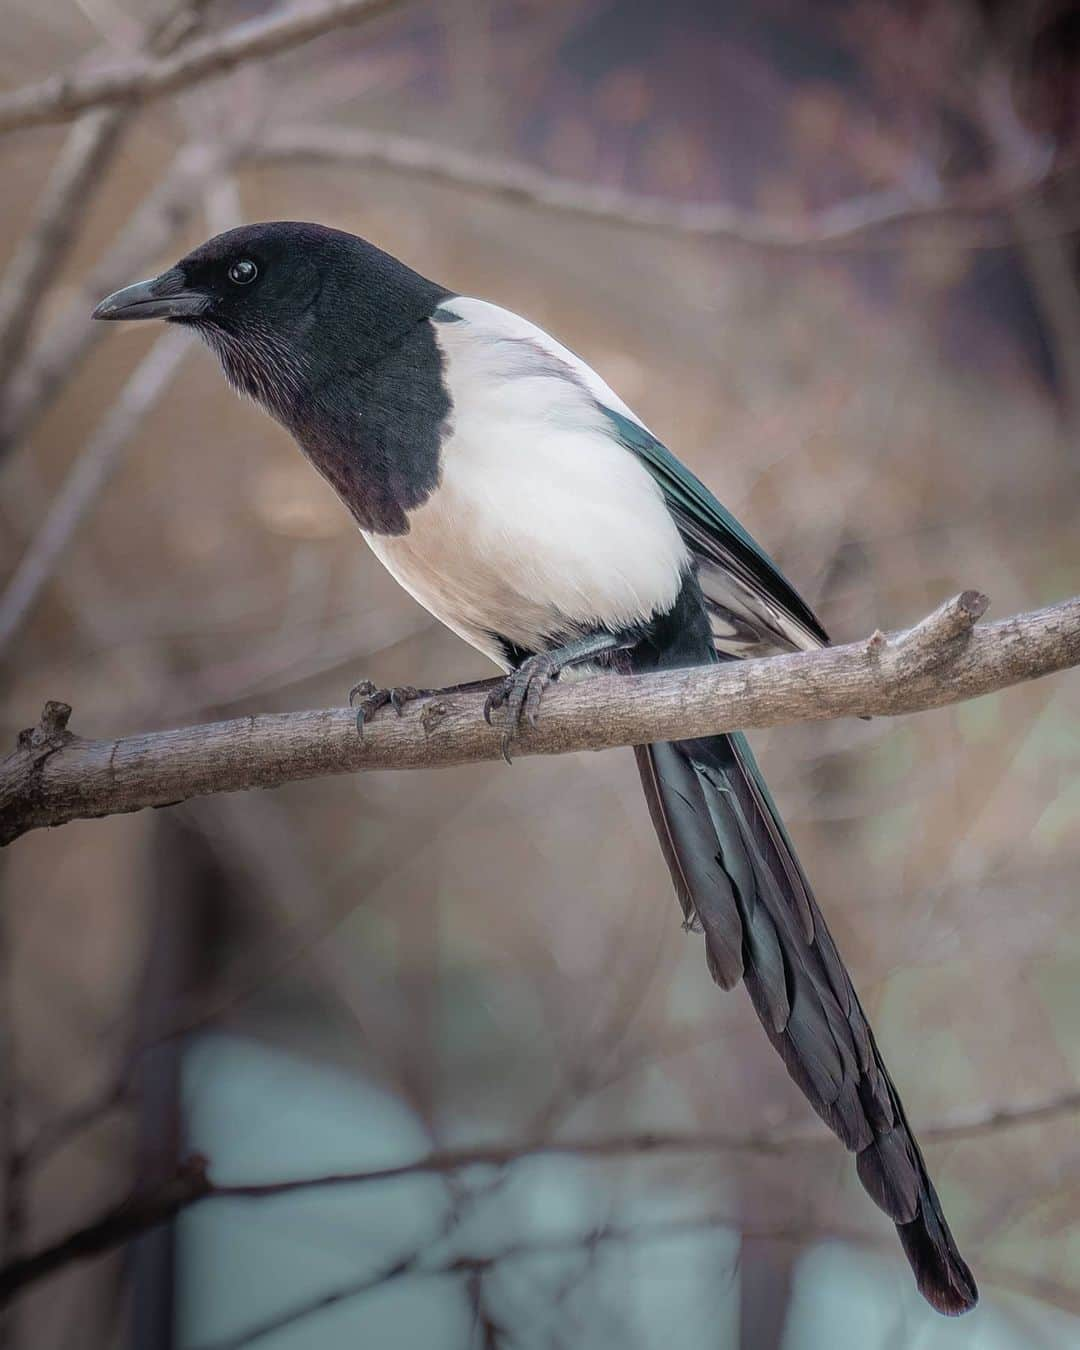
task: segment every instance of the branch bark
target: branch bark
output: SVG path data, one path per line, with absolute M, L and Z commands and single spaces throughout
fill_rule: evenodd
M 523 728 L 515 750 L 522 755 L 597 750 L 788 723 L 860 716 L 887 716 L 936 709 L 1080 664 L 1080 598 L 976 628 L 987 598 L 968 590 L 907 632 L 812 652 L 637 676 L 605 675 L 549 691 L 537 726 Z M 382 712 L 358 738 L 352 713 L 344 708 L 258 716 L 107 740 L 84 739 L 69 732 L 70 706 L 49 702 L 39 726 L 21 733 L 16 750 L 0 763 L 0 845 L 32 829 L 172 803 L 211 793 L 272 786 L 322 775 L 368 770 L 440 767 L 499 758 L 501 731 L 484 723 L 481 693 L 463 690 L 429 695 L 408 706 L 401 718 Z
M 335 28 L 377 16 L 392 7 L 398 0 L 321 0 L 317 3 L 289 7 L 283 12 L 237 24 L 226 30 L 186 44 L 171 57 L 141 57 L 110 67 L 84 72 L 67 72 L 0 96 L 0 131 L 68 121 L 88 108 L 151 101 L 256 60 L 264 59 L 307 42 Z

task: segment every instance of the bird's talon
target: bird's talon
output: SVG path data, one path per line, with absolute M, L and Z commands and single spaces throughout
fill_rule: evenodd
M 367 699 L 377 692 L 377 687 L 372 681 L 365 679 L 355 684 L 349 691 L 349 707 L 354 706 L 357 697 Z
M 547 680 L 535 677 L 529 683 L 524 702 L 524 714 L 530 726 L 537 726 L 539 714 Z
M 411 686 L 400 686 L 389 689 L 381 689 L 369 680 L 363 680 L 354 685 L 349 694 L 349 704 L 357 707 L 357 734 L 362 737 L 365 722 L 383 707 L 390 705 L 398 716 L 402 716 L 404 707 L 409 702 L 420 697 L 426 692 Z
M 402 717 L 404 707 L 407 703 L 419 697 L 421 692 L 412 686 L 394 687 L 390 692 L 389 699 L 390 703 L 398 717 Z
M 502 755 L 508 764 L 512 763 L 510 751 L 523 722 L 531 727 L 537 725 L 544 689 L 559 672 L 551 658 L 545 654 L 539 654 L 524 661 L 519 668 L 507 676 L 503 683 L 486 698 L 483 710 L 485 720 L 491 725 L 491 714 L 495 709 L 505 706 L 505 728 L 502 740 Z

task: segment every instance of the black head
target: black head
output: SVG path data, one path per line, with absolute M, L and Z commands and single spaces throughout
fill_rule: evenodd
M 449 293 L 363 239 L 325 226 L 300 222 L 270 222 L 239 227 L 210 239 L 159 276 L 115 292 L 100 303 L 92 316 L 101 320 L 158 318 L 195 327 L 218 353 L 229 379 L 286 420 L 296 401 L 336 371 L 370 366 Z

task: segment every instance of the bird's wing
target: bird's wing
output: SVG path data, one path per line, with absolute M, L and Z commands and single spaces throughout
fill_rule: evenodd
M 708 608 L 717 649 L 727 655 L 748 656 L 770 649 L 813 649 L 829 643 L 828 635 L 813 612 L 772 559 L 736 519 L 710 492 L 641 422 L 614 408 L 605 409 L 619 439 L 643 461 L 664 492 L 666 501 L 698 565 L 698 579 Z
M 827 644 L 829 638 L 816 616 L 765 551 L 687 468 L 661 443 L 591 367 L 541 329 L 508 310 L 475 298 L 456 296 L 444 301 L 434 316 L 444 321 L 466 321 L 479 337 L 525 343 L 541 358 L 558 362 L 567 375 L 590 394 L 610 425 L 612 437 L 643 464 L 661 489 L 668 508 L 698 566 L 698 579 L 708 607 L 717 650 L 728 656 L 750 656 L 777 650 L 812 649 Z

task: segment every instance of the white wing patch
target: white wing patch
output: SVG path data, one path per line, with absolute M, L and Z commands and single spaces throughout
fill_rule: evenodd
M 439 307 L 444 313 L 457 316 L 473 328 L 491 338 L 532 342 L 539 349 L 569 368 L 584 387 L 601 403 L 644 427 L 644 423 L 585 361 L 536 325 L 518 315 L 486 301 L 469 297 L 456 297 Z
M 699 553 L 698 580 L 706 600 L 715 646 L 722 653 L 739 657 L 758 656 L 794 649 L 816 649 L 823 643 L 780 604 Z M 530 344 L 570 369 L 581 385 L 601 404 L 650 431 L 646 425 L 585 361 L 531 322 L 494 304 L 470 297 L 456 297 L 440 307 L 446 313 L 459 316 L 463 323 L 491 337 Z M 690 539 L 687 551 L 695 547 Z
M 445 363 L 444 377 L 452 402 L 449 433 L 442 447 L 441 481 L 432 497 L 409 516 L 409 533 L 398 536 L 366 536 L 375 553 L 409 592 L 452 629 L 505 666 L 505 654 L 493 634 L 532 652 L 556 639 L 601 626 L 620 630 L 672 607 L 690 557 L 657 483 L 644 465 L 614 438 L 597 400 L 633 416 L 594 372 L 541 330 L 505 310 L 478 300 L 455 298 L 443 306 L 447 320 L 432 325 Z

